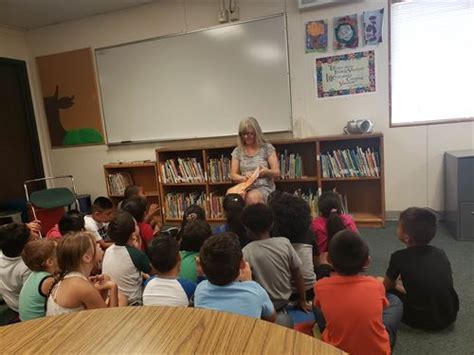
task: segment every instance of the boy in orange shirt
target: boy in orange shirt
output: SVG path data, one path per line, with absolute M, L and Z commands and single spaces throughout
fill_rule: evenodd
M 396 334 L 403 312 L 403 306 L 399 298 L 392 294 L 386 296 L 383 284 L 374 277 L 360 275 L 370 262 L 368 245 L 357 233 L 347 230 L 336 233 L 330 243 L 328 258 L 336 272 L 333 276 L 319 280 L 315 286 L 315 316 L 322 333 L 322 340 L 343 350 L 353 355 L 362 354 L 390 354 L 395 342 Z

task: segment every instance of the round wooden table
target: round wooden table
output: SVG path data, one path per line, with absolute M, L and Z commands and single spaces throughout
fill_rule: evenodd
M 57 354 L 72 353 L 171 353 L 188 354 L 192 353 L 211 354 L 243 353 L 252 354 L 344 354 L 344 352 L 307 335 L 264 321 L 232 314 L 202 309 L 162 307 L 126 307 L 118 308 L 83 311 L 63 316 L 43 318 L 12 325 L 0 327 L 0 354 L 13 353 Z

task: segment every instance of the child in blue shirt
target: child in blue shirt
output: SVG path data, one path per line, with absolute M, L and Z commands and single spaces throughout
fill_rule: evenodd
M 251 273 L 249 264 L 244 261 L 238 237 L 232 233 L 224 233 L 213 236 L 206 240 L 201 250 L 198 262 L 208 280 L 203 281 L 197 286 L 194 297 L 194 307 L 204 308 L 233 313 L 256 318 L 261 318 L 268 321 L 275 322 L 276 314 L 272 303 L 266 291 L 257 283 L 251 280 Z

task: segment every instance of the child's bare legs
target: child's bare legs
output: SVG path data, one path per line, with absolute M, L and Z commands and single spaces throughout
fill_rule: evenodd
M 118 294 L 118 305 L 119 307 L 123 307 L 128 306 L 128 299 L 125 295 L 120 292 Z

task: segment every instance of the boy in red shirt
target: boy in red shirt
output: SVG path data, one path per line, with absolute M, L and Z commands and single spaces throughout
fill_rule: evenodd
M 353 355 L 362 354 L 390 354 L 395 341 L 397 329 L 403 313 L 403 306 L 399 298 L 392 294 L 386 296 L 383 284 L 374 277 L 364 276 L 360 274 L 369 264 L 369 249 L 364 240 L 356 233 L 348 230 L 344 230 L 336 234 L 330 242 L 328 258 L 336 272 L 333 276 L 319 280 L 315 286 L 315 315 L 319 326 L 322 332 L 322 340 L 343 350 Z

